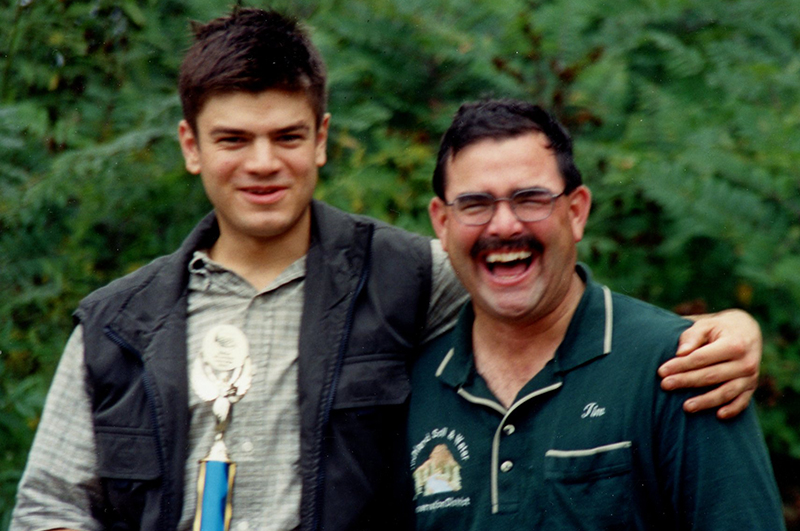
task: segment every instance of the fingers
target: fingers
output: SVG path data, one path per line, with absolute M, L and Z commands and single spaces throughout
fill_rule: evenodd
M 693 412 L 722 406 L 717 413 L 718 418 L 730 418 L 737 415 L 747 407 L 758 382 L 762 340 L 759 326 L 752 316 L 740 310 L 728 310 L 721 313 L 698 317 L 694 325 L 681 335 L 677 356 L 662 364 L 657 373 L 663 378 L 661 385 L 663 390 L 719 386 L 699 396 L 688 399 L 684 404 L 684 411 Z
M 747 389 L 729 404 L 719 409 L 716 416 L 721 419 L 726 419 L 733 418 L 746 409 L 750 402 L 752 396 L 756 388 L 751 389 Z
M 690 398 L 684 402 L 684 410 L 689 413 L 722 406 L 717 413 L 718 418 L 724 419 L 733 417 L 737 415 L 747 407 L 753 394 L 755 387 L 748 378 L 737 379 L 711 390 L 704 394 L 699 396 Z
M 681 335 L 678 348 L 677 357 L 665 362 L 659 369 L 660 377 L 664 377 L 724 362 L 733 364 L 740 372 L 729 373 L 736 377 L 748 377 L 758 373 L 761 357 L 762 343 L 760 329 L 754 319 L 748 314 L 739 310 L 730 310 L 717 314 L 703 317 Z
M 691 327 L 687 329 L 681 334 L 676 355 L 679 356 L 684 356 L 691 353 L 713 340 L 710 336 L 713 331 L 713 326 L 708 319 L 703 319 L 694 323 Z
M 762 342 L 761 331 L 757 321 L 749 313 L 736 309 L 730 309 L 718 313 L 698 316 L 689 316 L 695 323 L 681 335 L 678 347 L 677 355 L 682 356 L 686 355 L 708 343 L 713 344 L 719 342 L 725 343 L 730 352 L 727 357 L 736 358 L 751 355 L 756 352 L 760 360 L 761 346 Z
M 663 379 L 661 385 L 662 389 L 669 391 L 682 388 L 706 387 L 723 384 L 699 396 L 690 398 L 684 402 L 684 410 L 690 413 L 722 406 L 717 413 L 718 418 L 723 419 L 731 418 L 739 414 L 747 407 L 758 384 L 758 366 L 751 364 L 746 360 L 737 360 L 699 368 L 673 374 Z M 670 360 L 685 362 L 687 366 L 692 365 L 690 358 L 696 354 L 691 356 Z
M 678 388 L 703 387 L 719 384 L 736 379 L 742 379 L 750 386 L 756 386 L 759 372 L 760 356 L 760 351 L 755 353 L 751 352 L 737 358 L 731 358 L 731 348 L 721 345 L 717 342 L 703 347 L 686 356 L 672 358 L 659 367 L 658 373 L 662 378 L 662 388 L 666 390 L 673 390 Z
M 725 362 L 732 364 L 740 363 L 743 361 L 734 357 L 734 350 L 728 345 L 720 345 L 718 341 L 701 347 L 689 353 L 670 359 L 661 365 L 657 373 L 663 378 L 672 375 L 676 375 L 704 368 L 714 368 L 714 374 L 716 365 Z M 719 383 L 725 380 L 717 380 L 688 386 L 694 387 Z M 727 374 L 731 377 L 746 376 L 735 371 Z M 672 388 L 685 387 L 687 385 L 679 385 Z M 697 381 L 697 374 L 691 378 Z M 744 370 L 743 366 L 738 370 Z M 735 353 L 741 356 L 740 352 Z

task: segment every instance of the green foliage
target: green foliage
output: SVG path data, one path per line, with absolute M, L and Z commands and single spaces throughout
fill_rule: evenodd
M 437 142 L 461 101 L 487 96 L 525 97 L 554 110 L 575 135 L 578 164 L 594 194 L 594 209 L 580 254 L 597 276 L 616 289 L 667 307 L 714 311 L 729 307 L 744 307 L 760 321 L 765 338 L 763 381 L 757 397 L 768 443 L 774 454 L 800 459 L 800 311 L 800 105 L 800 11 L 795 0 L 628 0 L 586 2 L 582 0 L 360 0 L 284 1 L 271 4 L 305 18 L 329 65 L 332 122 L 329 157 L 316 195 L 348 210 L 376 216 L 417 231 L 430 233 L 426 210 Z M 175 139 L 180 110 L 175 93 L 176 70 L 189 40 L 187 19 L 208 20 L 227 9 L 219 2 L 162 0 L 16 0 L 0 6 L 0 302 L 0 528 L 4 528 L 50 379 L 71 327 L 70 313 L 86 293 L 174 248 L 209 206 L 196 178 L 186 174 Z

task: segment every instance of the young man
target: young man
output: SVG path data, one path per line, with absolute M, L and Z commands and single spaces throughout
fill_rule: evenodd
M 59 365 L 20 489 L 11 529 L 190 529 L 196 512 L 198 466 L 219 434 L 237 465 L 231 529 L 351 529 L 404 527 L 403 492 L 404 429 L 410 388 L 406 368 L 417 346 L 449 329 L 465 297 L 439 244 L 367 218 L 346 214 L 312 199 L 318 170 L 325 162 L 329 117 L 325 111 L 325 68 L 317 51 L 297 24 L 273 12 L 243 8 L 196 29 L 196 40 L 181 66 L 180 89 L 185 119 L 179 124 L 179 138 L 188 171 L 199 175 L 215 211 L 202 221 L 174 254 L 163 257 L 85 298 L 76 313 L 78 324 Z M 697 398 L 707 407 L 729 402 L 734 413 L 740 406 L 734 396 L 754 386 L 760 336 L 750 317 L 741 312 L 705 320 L 686 341 L 690 351 L 723 327 L 724 334 L 694 355 L 674 360 L 681 368 L 710 367 L 672 376 L 691 386 L 717 370 L 716 383 L 732 380 L 711 395 Z M 207 341 L 218 324 L 233 325 L 247 340 L 232 340 L 232 349 L 209 356 Z M 235 366 L 209 390 L 202 375 Z
M 414 484 L 417 529 L 516 529 L 649 530 L 664 529 L 721 530 L 725 529 L 782 530 L 781 504 L 764 443 L 752 407 L 731 422 L 721 423 L 709 414 L 685 415 L 680 407 L 686 393 L 663 393 L 653 375 L 659 363 L 670 358 L 688 322 L 668 312 L 612 292 L 592 280 L 587 268 L 576 264 L 576 242 L 581 241 L 592 198 L 573 162 L 571 140 L 565 130 L 541 108 L 521 102 L 500 100 L 463 105 L 443 138 L 434 178 L 435 197 L 429 206 L 432 222 L 458 276 L 473 299 L 463 310 L 454 330 L 433 341 L 413 369 L 408 448 Z

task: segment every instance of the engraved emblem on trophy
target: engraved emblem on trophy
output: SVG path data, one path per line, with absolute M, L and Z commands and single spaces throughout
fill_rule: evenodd
M 200 461 L 200 468 L 198 476 L 198 500 L 193 531 L 228 531 L 232 514 L 232 491 L 236 465 L 229 457 L 224 440 L 224 435 L 231 418 L 232 406 L 242 398 L 251 386 L 253 372 L 247 338 L 241 330 L 233 325 L 224 324 L 215 326 L 204 337 L 201 351 L 192 366 L 190 376 L 192 389 L 204 402 L 212 402 L 212 410 L 216 421 L 214 441 L 208 455 Z

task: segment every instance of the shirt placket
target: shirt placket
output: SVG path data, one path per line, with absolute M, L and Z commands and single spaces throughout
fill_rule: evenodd
M 196 303 L 201 312 L 208 312 L 203 319 L 208 324 L 197 330 L 199 336 L 190 341 L 197 348 L 204 330 L 212 323 L 227 322 L 241 328 L 249 340 L 255 375 L 252 388 L 234 408 L 234 419 L 228 428 L 225 438 L 233 458 L 241 465 L 237 471 L 238 501 L 235 505 L 231 530 L 261 528 L 266 522 L 297 523 L 292 509 L 299 501 L 299 490 L 290 494 L 287 490 L 290 480 L 280 481 L 260 468 L 272 460 L 293 462 L 294 458 L 277 458 L 276 444 L 282 444 L 272 440 L 272 435 L 287 430 L 265 426 L 266 408 L 274 409 L 277 392 L 274 388 L 272 365 L 276 336 L 280 336 L 283 344 L 297 345 L 296 330 L 285 325 L 297 314 L 298 323 L 300 308 L 293 303 L 287 306 L 288 298 L 297 297 L 286 292 L 295 288 L 304 275 L 304 265 L 298 262 L 285 271 L 271 286 L 259 292 L 235 274 L 215 264 L 199 264 L 193 268 Z M 281 330 L 277 330 L 276 312 L 284 311 Z M 275 501 L 280 496 L 281 515 L 275 515 Z M 290 361 L 293 354 L 287 350 L 282 355 Z M 282 478 L 288 477 L 284 466 L 281 470 Z M 206 436 L 212 426 L 208 423 L 205 427 Z M 292 388 L 289 392 L 296 394 L 296 389 Z M 298 442 L 291 446 L 300 448 Z M 295 473 L 289 470 L 289 477 Z
M 519 398 L 503 415 L 495 431 L 492 444 L 491 467 L 491 508 L 492 514 L 504 512 L 513 512 L 517 510 L 520 502 L 520 493 L 523 489 L 524 483 L 529 477 L 525 463 L 529 460 L 530 448 L 525 443 L 525 439 L 518 433 L 517 425 L 521 423 L 521 416 L 525 414 L 524 409 L 533 401 L 552 392 L 561 387 L 562 382 L 557 382 L 533 391 Z

